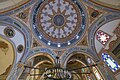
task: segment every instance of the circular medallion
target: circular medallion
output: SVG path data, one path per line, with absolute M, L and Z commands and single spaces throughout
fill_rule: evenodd
M 91 17 L 96 18 L 99 14 L 99 12 L 98 11 L 94 11 L 91 13 Z
M 6 36 L 11 38 L 15 36 L 15 31 L 10 27 L 8 27 L 4 29 L 4 33 Z
M 64 47 L 69 46 L 76 42 L 80 39 L 82 35 L 85 30 L 86 25 L 85 24 L 86 20 L 85 19 L 86 15 L 84 11 L 84 9 L 82 5 L 79 1 L 75 0 L 46 0 L 48 1 L 44 0 L 46 1 L 39 1 L 39 3 L 37 3 L 33 11 L 32 18 L 32 28 L 34 32 L 38 39 L 47 45 L 55 48 L 57 47 L 61 48 Z
M 26 19 L 27 15 L 26 13 L 22 12 L 20 13 L 19 13 L 18 17 L 21 19 Z
M 22 53 L 22 52 L 24 49 L 23 45 L 18 45 L 17 49 L 18 53 Z
M 56 15 L 53 19 L 53 24 L 54 22 L 55 26 L 62 26 L 63 25 L 65 21 L 64 22 L 64 17 L 61 15 Z

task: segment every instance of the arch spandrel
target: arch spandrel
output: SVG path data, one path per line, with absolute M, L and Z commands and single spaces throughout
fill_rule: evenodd
M 15 60 L 16 60 L 15 55 L 16 57 L 14 46 L 11 42 L 0 36 L 0 65 L 1 63 L 0 70 L 0 79 L 6 79 L 14 66 Z M 11 56 L 11 57 L 10 58 L 10 56 Z M 8 59 L 9 59 L 9 60 L 8 61 Z

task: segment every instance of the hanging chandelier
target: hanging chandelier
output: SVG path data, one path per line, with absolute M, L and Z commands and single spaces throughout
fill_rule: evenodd
M 72 80 L 72 76 L 70 72 L 68 70 L 61 68 L 50 68 L 52 69 L 47 69 L 45 73 L 43 75 L 45 80 L 47 79 L 50 80 Z
M 46 68 L 42 69 L 33 67 L 25 66 L 24 65 L 25 69 L 28 68 L 32 69 L 36 69 L 44 71 L 43 74 L 30 74 L 30 76 L 40 76 L 38 75 L 42 76 L 40 78 L 40 80 L 73 80 L 73 78 L 72 74 L 90 74 L 90 72 L 86 73 L 73 73 L 73 72 L 78 70 L 81 69 L 85 68 L 94 67 L 98 65 L 96 64 L 90 65 L 78 68 L 72 69 L 68 69 L 60 67 L 60 62 L 59 57 L 56 57 L 56 61 L 55 66 L 51 68 L 47 68 L 46 70 Z M 23 73 L 26 74 L 28 73 Z
M 57 61 L 57 64 L 56 62 L 55 67 L 47 69 L 47 71 L 46 69 L 43 75 L 42 74 L 43 79 L 48 80 L 72 80 L 72 76 L 70 72 L 66 69 L 60 67 L 60 64 L 59 57 L 56 57 Z

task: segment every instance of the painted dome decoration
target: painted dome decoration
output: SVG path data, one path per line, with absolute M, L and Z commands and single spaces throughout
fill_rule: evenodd
M 36 4 L 34 10 L 33 9 L 32 20 L 32 28 L 37 38 L 41 41 L 46 45 L 50 46 L 54 48 L 61 48 L 66 47 L 72 45 L 78 41 L 81 37 L 83 34 L 85 30 L 86 25 L 85 24 L 86 20 L 85 19 L 86 15 L 84 10 L 85 10 L 81 3 L 79 1 L 75 0 L 49 0 L 45 1 L 38 1 L 40 2 Z

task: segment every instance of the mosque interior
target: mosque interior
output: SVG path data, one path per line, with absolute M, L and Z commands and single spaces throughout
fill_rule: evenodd
M 0 0 L 0 80 L 120 80 L 120 0 Z

